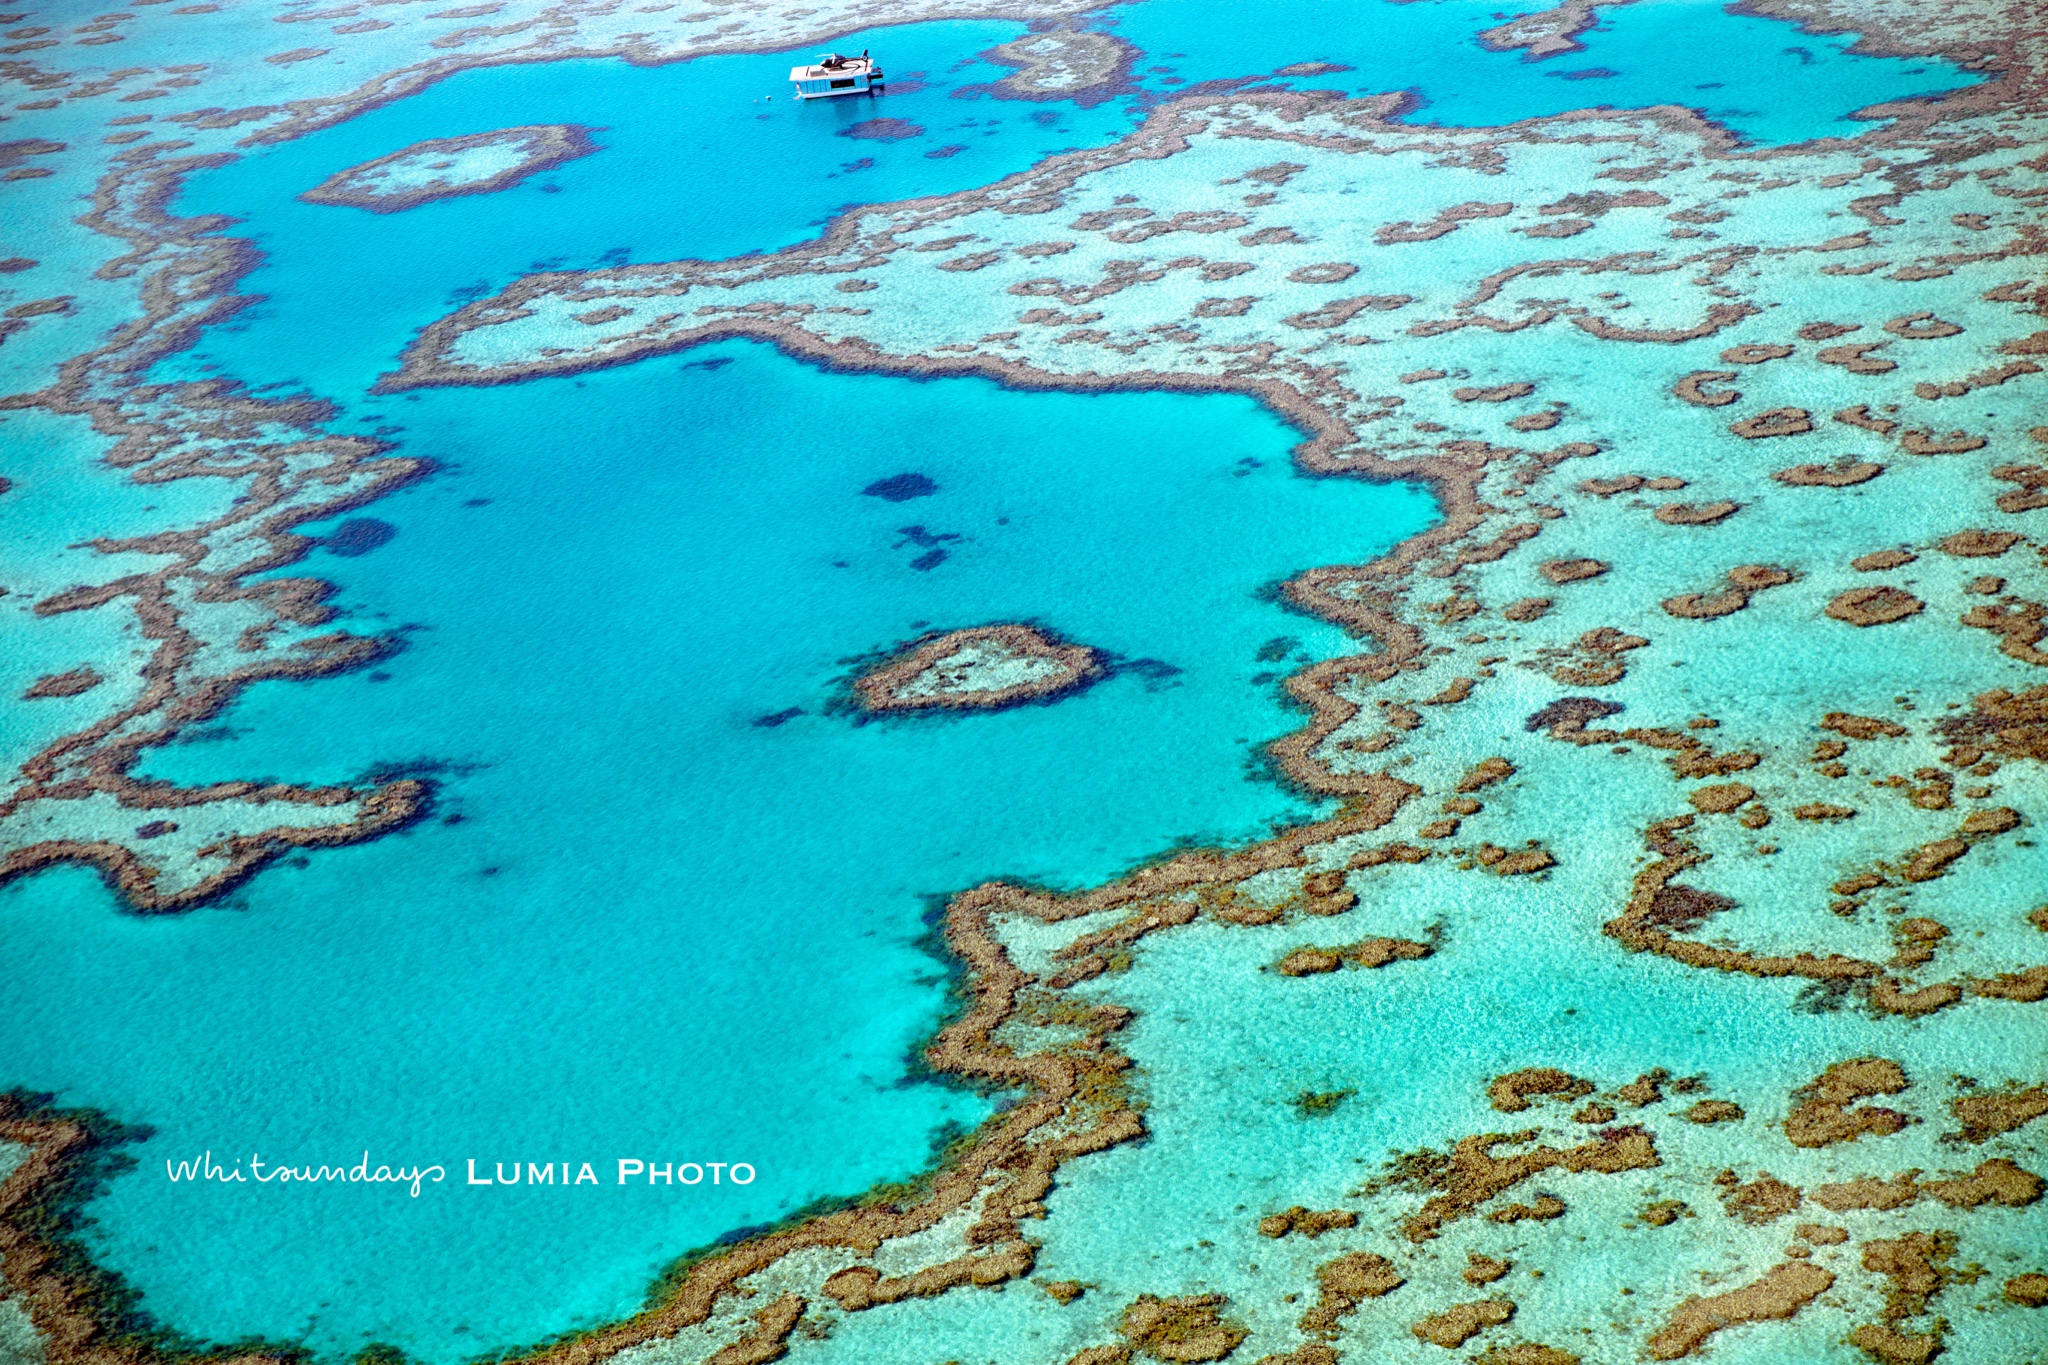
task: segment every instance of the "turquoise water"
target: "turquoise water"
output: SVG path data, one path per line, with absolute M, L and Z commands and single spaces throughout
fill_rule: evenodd
M 1147 107 L 1198 82 L 1248 81 L 1292 63 L 1329 60 L 1354 71 L 1259 85 L 1419 92 L 1414 120 L 1480 127 L 1600 104 L 1628 108 L 1670 102 L 1698 108 L 1756 142 L 1784 142 L 1861 131 L 1848 114 L 1870 104 L 1966 86 L 1980 79 L 1945 63 L 1851 56 L 1848 38 L 1812 39 L 1776 21 L 1734 15 L 1704 0 L 1650 0 L 1605 12 L 1585 51 L 1536 62 L 1483 49 L 1472 35 L 1500 21 L 1495 0 L 1276 0 L 1248 24 L 1241 9 L 1193 0 L 1150 0 L 1103 11 L 1101 26 L 1142 50 L 1130 97 L 1091 106 L 998 98 L 988 88 L 1012 70 L 974 56 L 1025 33 L 1024 25 L 992 21 L 932 23 L 858 31 L 829 45 L 884 55 L 892 83 L 884 97 L 797 102 L 787 98 L 788 54 L 724 56 L 653 68 L 600 60 L 469 69 L 412 97 L 193 179 L 179 211 L 233 214 L 268 258 L 243 286 L 261 301 L 158 370 L 161 377 L 226 373 L 253 385 L 303 385 L 326 397 L 362 391 L 420 326 L 531 271 L 767 252 L 810 239 L 844 207 L 961 191 L 1014 173 L 1059 150 L 1109 143 L 1133 128 Z M 394 215 L 302 203 L 295 197 L 334 173 L 416 142 L 533 122 L 591 126 L 601 150 L 495 194 L 457 197 Z M 915 135 L 879 139 L 846 135 L 878 117 L 905 121 Z M 1596 69 L 1610 74 L 1590 82 L 1556 77 Z
M 1847 57 L 1838 46 L 1705 5 L 1645 4 L 1612 13 L 1581 55 L 1538 64 L 1476 48 L 1486 5 L 1272 5 L 1249 32 L 1240 10 L 1156 0 L 1103 18 L 1145 51 L 1142 95 L 1087 109 L 974 95 L 1002 69 L 962 59 L 1024 31 L 996 22 L 897 27 L 831 43 L 881 53 L 898 84 L 882 101 L 792 106 L 779 57 L 720 58 L 656 69 L 590 61 L 487 69 L 195 180 L 180 208 L 236 213 L 267 256 L 246 287 L 265 299 L 165 370 L 307 386 L 447 468 L 432 481 L 371 507 L 304 567 L 337 582 L 355 630 L 396 631 L 409 647 L 377 670 L 319 684 L 256 687 L 204 737 L 147 759 L 151 777 L 340 780 L 414 770 L 441 781 L 435 819 L 395 837 L 273 868 L 218 908 L 150 921 L 117 915 L 92 877 L 55 873 L 0 890 L 9 1010 L 62 1025 L 0 1040 L 0 1075 L 159 1129 L 95 1209 L 96 1244 L 164 1320 L 202 1337 L 268 1333 L 335 1355 L 384 1339 L 427 1361 L 453 1360 L 629 1312 L 667 1259 L 724 1233 L 921 1169 L 935 1140 L 981 1119 L 993 1100 L 908 1080 L 908 1059 L 945 1010 L 944 967 L 917 942 L 938 897 L 996 874 L 1079 887 L 1184 839 L 1247 839 L 1315 808 L 1266 779 L 1255 746 L 1294 725 L 1275 680 L 1288 666 L 1349 647 L 1335 631 L 1284 614 L 1259 589 L 1304 566 L 1364 558 L 1427 524 L 1432 508 L 1416 490 L 1297 478 L 1286 462 L 1296 434 L 1242 399 L 1007 392 L 987 383 L 833 376 L 737 343 L 574 380 L 363 399 L 414 327 L 527 270 L 768 250 L 808 238 L 841 205 L 961 189 L 1129 129 L 1150 98 L 1303 60 L 1349 62 L 1357 91 L 1421 86 L 1424 119 L 1489 123 L 1602 101 L 1681 101 L 1709 81 L 1752 137 L 1811 137 L 1870 101 L 1961 83 L 1953 70 Z M 1021 617 L 1116 653 L 1130 666 L 1079 698 L 997 715 L 859 724 L 835 709 L 854 659 L 931 629 Z M 249 1199 L 164 1181 L 161 1161 L 214 1154 L 414 1162 L 610 1162 L 621 1156 L 754 1163 L 757 1183 L 686 1191 L 430 1188 L 418 1199 L 283 1188 Z M 509 190 L 386 216 L 299 204 L 293 196 L 336 170 L 421 139 L 544 120 L 592 124 L 603 150 Z M 926 474 L 938 492 L 899 504 L 860 491 L 901 472 Z M 858 433 L 835 450 L 790 436 L 824 413 Z M 897 142 L 836 135 L 881 114 L 923 129 Z M 1789 101 L 1780 60 L 1795 45 L 1814 58 Z M 1551 77 L 1595 64 L 1622 74 L 1581 84 Z
M 1961 88 L 1982 80 L 1946 62 L 1865 57 L 1846 52 L 1854 35 L 1816 39 L 1778 21 L 1730 13 L 1720 0 L 1647 0 L 1597 12 L 1600 22 L 1577 39 L 1586 50 L 1529 62 L 1520 52 L 1494 54 L 1475 37 L 1510 16 L 1547 8 L 1539 3 L 1504 7 L 1490 0 L 1440 0 L 1399 4 L 1373 0 L 1267 0 L 1250 23 L 1239 8 L 1186 0 L 1149 0 L 1107 11 L 1107 27 L 1180 77 L 1197 80 L 1270 71 L 1292 63 L 1319 60 L 1355 69 L 1293 82 L 1361 94 L 1412 89 L 1422 103 L 1405 121 L 1477 128 L 1595 106 L 1627 109 L 1667 103 L 1694 108 L 1729 127 L 1747 141 L 1768 144 L 1855 134 L 1867 128 L 1847 115 L 1872 104 Z
M 1058 150 L 1111 142 L 1133 122 L 1122 107 L 952 98 L 961 87 L 998 80 L 1013 70 L 972 56 L 1025 33 L 1023 24 L 983 21 L 926 24 L 856 33 L 828 45 L 884 55 L 892 86 L 885 97 L 798 102 L 788 98 L 790 54 L 715 57 L 658 67 L 585 60 L 469 69 L 412 97 L 315 134 L 259 152 L 191 182 L 178 210 L 233 213 L 270 259 L 244 286 L 264 300 L 174 366 L 210 365 L 255 385 L 292 381 L 329 395 L 361 392 L 421 325 L 534 269 L 728 256 L 806 241 L 845 206 L 963 190 L 998 179 Z M 394 214 L 304 204 L 295 197 L 335 172 L 418 141 L 528 123 L 575 123 L 590 127 L 601 150 L 495 194 L 457 197 Z M 913 123 L 919 135 L 895 139 L 846 136 L 861 123 L 885 117 Z
M 382 667 L 319 686 L 260 685 L 223 718 L 227 734 L 154 754 L 148 773 L 190 783 L 228 774 L 340 780 L 403 763 L 441 765 L 440 818 L 401 835 L 264 874 L 221 908 L 148 921 L 108 914 L 108 896 L 82 874 L 41 878 L 0 891 L 13 1010 L 67 1025 L 0 1042 L 0 1073 L 157 1125 L 142 1166 L 95 1205 L 105 1255 L 170 1323 L 216 1338 L 258 1330 L 338 1353 L 378 1338 L 441 1361 L 630 1311 L 664 1260 L 733 1228 L 919 1169 L 934 1137 L 989 1112 L 978 1096 L 904 1081 L 906 1060 L 944 1008 L 943 967 L 915 944 L 933 897 L 997 874 L 1080 886 L 1180 839 L 1241 839 L 1314 810 L 1249 768 L 1252 746 L 1294 725 L 1260 646 L 1289 635 L 1294 658 L 1339 652 L 1343 638 L 1257 597 L 1260 587 L 1304 566 L 1373 554 L 1427 524 L 1433 506 L 1419 490 L 1295 476 L 1286 456 L 1296 434 L 1243 398 L 1012 393 L 979 381 L 926 382 L 823 374 L 757 345 L 732 343 L 683 359 L 497 391 L 430 391 L 402 404 L 413 444 L 452 462 L 447 474 L 368 509 L 397 533 L 369 554 L 315 553 L 307 567 L 338 581 L 355 630 L 400 630 L 409 648 Z M 858 722 L 831 711 L 854 657 L 935 627 L 1034 618 L 1133 664 L 1078 698 L 999 714 Z M 753 1162 L 762 1174 L 750 1188 L 691 1192 L 430 1189 L 421 1196 L 264 1190 L 264 1199 L 167 1182 L 160 1161 L 206 1148 L 307 1161 L 370 1148 L 378 1161 L 606 1161 L 632 1155 Z M 834 450 L 790 443 L 791 414 L 847 413 L 869 437 Z M 895 504 L 860 490 L 908 470 L 939 485 L 931 495 Z

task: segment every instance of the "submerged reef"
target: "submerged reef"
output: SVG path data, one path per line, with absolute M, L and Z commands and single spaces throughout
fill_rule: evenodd
M 983 53 L 987 60 L 1018 68 L 994 86 L 997 91 L 1009 97 L 1036 100 L 1071 100 L 1085 107 L 1114 96 L 1127 80 L 1135 53 L 1127 44 L 1108 34 L 1083 29 L 1057 29 L 1029 34 Z
M 2043 1065 L 2048 779 L 2048 426 L 2042 426 L 2048 35 L 2008 6 L 1873 0 L 1752 0 L 1749 8 L 1994 77 L 1951 97 L 1880 107 L 1859 136 L 1759 150 L 1684 109 L 1593 110 L 1468 131 L 1396 121 L 1404 99 L 1241 89 L 1163 103 L 1131 136 L 966 193 L 849 211 L 814 242 L 765 255 L 532 274 L 423 328 L 384 390 L 570 375 L 740 335 L 846 370 L 992 377 L 1017 387 L 1249 393 L 1300 427 L 1305 474 L 1427 482 L 1443 520 L 1378 559 L 1302 569 L 1279 592 L 1363 643 L 1286 679 L 1305 723 L 1269 748 L 1291 781 L 1330 801 L 1318 819 L 1239 849 L 1188 849 L 1071 895 L 994 881 L 953 896 L 941 932 L 963 967 L 963 1008 L 924 1051 L 932 1071 L 1003 1090 L 1006 1103 L 923 1179 L 680 1261 L 637 1314 L 519 1355 L 569 1365 L 830 1358 L 916 1337 L 935 1359 L 982 1349 L 952 1310 L 973 1294 L 1047 1361 L 1441 1359 L 1539 1365 L 1759 1351 L 1780 1359 L 2029 1359 L 2048 1338 Z M 116 650 L 47 674 L 33 703 L 84 717 L 14 756 L 25 777 L 0 807 L 6 877 L 64 859 L 97 862 L 139 909 L 189 906 L 289 846 L 369 837 L 422 809 L 419 785 L 173 789 L 129 776 L 139 754 L 221 708 L 244 682 L 357 667 L 391 645 L 335 632 L 316 581 L 262 576 L 307 552 L 295 526 L 361 506 L 424 471 L 376 440 L 330 434 L 323 404 L 137 377 L 232 311 L 251 250 L 167 209 L 195 157 L 165 146 L 116 154 L 86 225 L 128 244 L 147 310 L 0 406 L 89 419 L 134 479 L 238 478 L 250 493 L 198 527 L 98 545 L 112 565 L 97 583 L 18 581 L 41 615 L 128 610 L 153 646 L 140 669 Z M 8 1285 L 57 1365 L 162 1357 L 50 1210 L 77 1173 L 83 1119 L 17 1105 L 0 1134 L 31 1152 L 0 1187 Z M 857 684 L 870 708 L 1009 704 L 1079 685 L 1095 654 L 1010 624 L 924 639 Z M 1590 22 L 1591 4 L 1512 21 L 1536 58 Z M 239 819 L 228 839 L 185 836 L 192 807 Z M 291 110 L 252 136 L 284 136 L 334 112 Z M 357 109 L 425 77 L 412 68 L 357 96 Z
M 1037 628 L 1019 624 L 999 624 L 951 631 L 925 637 L 859 677 L 854 686 L 864 708 L 872 713 L 938 708 L 965 709 L 1000 709 L 1069 694 L 1104 675 L 1100 654 L 1084 646 L 1065 643 Z
M 489 193 L 512 187 L 535 174 L 598 150 L 585 129 L 570 125 L 533 125 L 421 142 L 339 172 L 299 196 L 308 203 L 360 208 L 379 213 L 398 212 L 452 196 Z

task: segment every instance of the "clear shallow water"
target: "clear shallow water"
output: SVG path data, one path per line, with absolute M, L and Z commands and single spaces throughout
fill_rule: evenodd
M 664 1260 L 734 1227 L 917 1170 L 944 1124 L 978 1122 L 985 1100 L 904 1079 L 906 1059 L 944 1007 L 941 965 L 914 945 L 930 898 L 1000 873 L 1077 887 L 1181 839 L 1243 839 L 1314 810 L 1248 768 L 1253 745 L 1294 725 L 1260 646 L 1291 635 L 1296 658 L 1339 651 L 1341 636 L 1258 598 L 1257 589 L 1303 566 L 1370 555 L 1426 524 L 1434 507 L 1419 490 L 1295 476 L 1286 459 L 1296 434 L 1243 398 L 1013 393 L 979 381 L 927 382 L 821 374 L 762 346 L 733 343 L 680 360 L 502 390 L 429 392 L 403 404 L 415 445 L 454 462 L 449 473 L 371 508 L 397 535 L 356 558 L 317 552 L 307 567 L 339 581 L 356 630 L 411 629 L 408 649 L 382 669 L 317 686 L 261 685 L 225 716 L 226 736 L 152 756 L 149 775 L 190 782 L 233 773 L 336 780 L 422 757 L 446 763 L 443 822 L 263 875 L 224 908 L 146 922 L 107 913 L 108 896 L 85 876 L 44 877 L 0 893 L 0 935 L 15 948 L 9 1007 L 65 1026 L 0 1042 L 0 1072 L 158 1125 L 139 1170 L 95 1205 L 107 1262 L 133 1276 L 168 1321 L 214 1337 L 259 1330 L 339 1353 L 381 1338 L 438 1361 L 630 1311 Z M 1023 617 L 1148 664 L 1049 708 L 872 723 L 828 713 L 855 656 L 934 627 Z M 754 1162 L 753 1187 L 667 1196 L 624 1191 L 266 1192 L 254 1199 L 166 1182 L 161 1159 L 208 1147 L 308 1160 L 370 1147 L 380 1160 L 604 1160 L 642 1153 Z M 837 450 L 791 447 L 791 414 L 854 416 L 875 438 Z M 940 490 L 903 504 L 861 494 L 870 482 L 914 469 Z
M 269 298 L 166 373 L 212 366 L 253 383 L 302 382 L 451 470 L 367 511 L 397 534 L 372 554 L 312 556 L 366 630 L 404 628 L 411 649 L 374 675 L 253 690 L 211 738 L 151 758 L 153 777 L 331 780 L 438 763 L 446 822 L 270 871 L 222 908 L 155 922 L 119 916 L 87 875 L 51 874 L 0 892 L 13 1015 L 63 1024 L 0 1042 L 0 1076 L 158 1126 L 142 1167 L 96 1204 L 99 1244 L 165 1320 L 202 1336 L 269 1332 L 338 1355 L 376 1338 L 440 1362 L 629 1312 L 665 1260 L 728 1230 L 919 1169 L 935 1137 L 988 1112 L 979 1097 L 904 1081 L 909 1054 L 944 1008 L 941 967 L 914 944 L 930 899 L 993 874 L 1085 885 L 1183 837 L 1244 839 L 1311 809 L 1248 770 L 1255 744 L 1292 726 L 1258 647 L 1285 634 L 1317 656 L 1342 642 L 1256 597 L 1258 587 L 1304 566 L 1366 556 L 1425 524 L 1430 508 L 1416 492 L 1294 478 L 1284 456 L 1295 435 L 1240 399 L 1007 393 L 987 384 L 825 376 L 756 347 L 730 346 L 576 380 L 368 401 L 359 396 L 417 325 L 527 269 L 768 249 L 805 239 L 840 204 L 960 189 L 1129 128 L 1144 100 L 1076 108 L 951 95 L 1002 70 L 953 62 L 1023 31 L 1011 24 L 893 28 L 831 44 L 875 47 L 899 81 L 885 100 L 795 107 L 780 97 L 787 58 L 724 58 L 655 69 L 587 62 L 469 72 L 397 105 L 200 178 L 181 206 L 240 214 L 269 257 L 247 286 Z M 1871 83 L 1725 86 L 1792 137 L 1827 131 L 1850 108 L 1956 78 L 1863 59 L 1710 5 L 1644 4 L 1614 13 L 1583 55 L 1534 65 L 1475 46 L 1483 5 L 1274 6 L 1249 33 L 1232 10 L 1161 1 L 1110 12 L 1154 94 L 1312 59 L 1350 62 L 1361 91 L 1422 85 L 1427 119 L 1490 123 L 1589 103 L 1681 100 L 1753 34 Z M 1050 709 L 860 726 L 825 711 L 855 656 L 934 627 L 1029 617 L 1130 658 L 1160 660 Z M 608 1161 L 622 1155 L 754 1161 L 757 1184 L 631 1199 L 619 1191 L 430 1191 L 418 1201 L 334 1189 L 252 1201 L 163 1182 L 160 1161 L 208 1148 L 295 1159 Z M 594 124 L 605 150 L 507 191 L 383 217 L 293 199 L 333 171 L 422 139 L 540 120 Z M 874 435 L 837 451 L 791 447 L 789 424 L 844 413 Z M 1550 74 L 1615 57 L 1641 15 L 1643 68 L 1582 85 Z M 942 491 L 901 505 L 859 495 L 866 483 L 914 469 Z M 880 114 L 916 121 L 922 134 L 893 143 L 835 136 L 849 122 Z M 1727 38 L 1686 54 L 1654 37 Z

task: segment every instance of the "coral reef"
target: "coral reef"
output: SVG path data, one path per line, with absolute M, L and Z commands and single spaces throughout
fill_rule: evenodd
M 938 708 L 995 710 L 1069 694 L 1100 678 L 1106 671 L 1096 650 L 1067 643 L 1035 627 L 1017 624 L 997 624 L 933 634 L 902 650 L 856 679 L 854 686 L 863 706 L 872 713 Z

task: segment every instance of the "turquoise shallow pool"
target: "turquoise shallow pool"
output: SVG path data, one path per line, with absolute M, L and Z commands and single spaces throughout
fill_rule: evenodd
M 314 686 L 259 686 L 208 731 L 146 760 L 148 776 L 326 781 L 417 771 L 439 783 L 434 818 L 396 837 L 274 868 L 217 908 L 139 921 L 82 872 L 52 873 L 0 890 L 10 1008 L 58 1026 L 0 1035 L 0 1076 L 158 1129 L 94 1207 L 93 1243 L 160 1319 L 202 1338 L 263 1334 L 337 1357 L 379 1340 L 440 1363 L 617 1317 L 675 1255 L 812 1202 L 914 1174 L 940 1143 L 1002 1101 L 917 1081 L 914 1054 L 948 1006 L 946 966 L 920 939 L 945 894 L 993 875 L 1081 887 L 1184 840 L 1246 840 L 1316 809 L 1269 779 L 1257 746 L 1295 724 L 1276 681 L 1289 667 L 1351 647 L 1337 631 L 1284 613 L 1262 590 L 1302 567 L 1368 557 L 1428 524 L 1434 509 L 1416 489 L 1297 477 L 1286 456 L 1298 434 L 1242 398 L 1009 392 L 989 383 L 824 374 L 757 346 L 726 345 L 575 380 L 364 398 L 414 327 L 530 268 L 775 249 L 810 237 L 837 207 L 984 184 L 1060 148 L 1112 140 L 1183 83 L 1248 78 L 1306 59 L 1355 67 L 1311 83 L 1421 91 L 1421 118 L 1481 124 L 1600 102 L 1700 104 L 1761 140 L 1833 133 L 1865 103 L 1956 85 L 1955 71 L 1875 60 L 1707 5 L 1649 3 L 1613 13 L 1581 54 L 1535 64 L 1477 47 L 1487 5 L 1277 5 L 1249 35 L 1236 8 L 1157 0 L 1102 17 L 1141 52 L 1134 91 L 1088 110 L 977 93 L 1002 70 L 970 57 L 1024 30 L 997 22 L 884 29 L 838 43 L 884 51 L 897 85 L 880 107 L 788 105 L 778 57 L 731 57 L 655 69 L 586 62 L 488 69 L 196 180 L 180 207 L 236 214 L 267 256 L 245 286 L 263 300 L 163 370 L 307 387 L 445 468 L 427 483 L 363 511 L 304 567 L 336 582 L 352 629 L 396 632 L 407 648 L 380 668 Z M 932 628 L 1031 619 L 1119 657 L 1117 676 L 1075 699 L 996 715 L 858 724 L 839 707 L 854 661 Z M 384 217 L 295 199 L 333 171 L 425 138 L 544 120 L 590 124 L 603 150 L 507 191 Z M 328 1162 L 368 1149 L 378 1161 L 448 1164 L 452 1180 L 420 1196 L 279 1188 L 268 1203 L 164 1180 L 161 1163 L 198 1154 Z M 463 1162 L 612 1162 L 622 1156 L 752 1163 L 753 1185 L 646 1192 L 468 1187 Z M 896 142 L 840 135 L 881 109 L 921 130 Z M 914 471 L 936 490 L 900 503 L 861 490 Z

